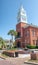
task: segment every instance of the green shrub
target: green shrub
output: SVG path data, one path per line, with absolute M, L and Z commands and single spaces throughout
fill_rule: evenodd
M 6 46 L 9 47 L 9 45 Z
M 1 51 L 3 49 L 1 48 L 0 48 Z
M 38 49 L 38 46 L 35 47 Z
M 17 46 L 15 45 L 12 47 L 17 48 Z
M 32 49 L 36 49 L 36 46 L 34 46 L 28 45 L 27 48 Z
M 8 49 L 10 50 L 18 50 L 18 48 L 14 47 L 10 48 Z

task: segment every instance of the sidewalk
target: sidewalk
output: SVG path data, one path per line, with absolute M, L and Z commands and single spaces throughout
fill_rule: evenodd
M 19 57 L 17 58 L 30 58 L 30 54 L 19 54 Z
M 38 65 L 38 63 L 26 61 L 23 63 L 26 64 Z

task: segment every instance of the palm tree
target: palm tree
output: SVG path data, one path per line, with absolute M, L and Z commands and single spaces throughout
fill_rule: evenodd
M 13 36 L 16 36 L 17 34 L 17 32 L 13 30 L 10 30 L 8 33 L 8 35 L 11 35 L 12 39 L 12 43 L 13 43 Z M 12 45 L 13 45 L 13 44 L 12 44 Z

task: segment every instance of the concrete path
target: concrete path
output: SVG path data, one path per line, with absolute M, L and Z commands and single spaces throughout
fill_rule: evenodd
M 9 60 L 7 61 L 10 62 L 14 64 L 15 65 L 28 65 L 23 63 L 25 62 L 23 61 L 27 61 L 28 58 L 10 58 L 5 60 Z
M 19 54 L 19 58 L 28 58 L 29 57 L 30 59 L 30 54 Z
M 0 65 L 35 65 L 33 64 L 28 64 L 23 62 L 28 60 L 25 58 L 10 58 L 5 60 L 0 60 Z
M 15 65 L 11 62 L 8 62 L 7 60 L 1 60 L 0 63 L 0 65 Z

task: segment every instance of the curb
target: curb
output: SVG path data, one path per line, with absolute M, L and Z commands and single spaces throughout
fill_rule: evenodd
M 5 58 L 4 57 L 0 57 L 0 58 L 5 60 Z
M 24 61 L 24 65 L 26 63 L 27 64 L 38 65 L 38 63 L 35 63 L 26 61 L 25 63 Z

